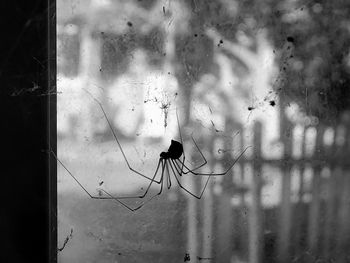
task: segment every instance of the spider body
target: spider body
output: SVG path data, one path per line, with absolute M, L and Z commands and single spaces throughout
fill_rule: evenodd
M 167 152 L 161 152 L 160 154 L 160 158 L 167 160 L 168 159 L 172 159 L 174 160 L 180 158 L 183 153 L 183 147 L 181 143 L 177 141 L 173 140 L 171 140 L 171 144 Z

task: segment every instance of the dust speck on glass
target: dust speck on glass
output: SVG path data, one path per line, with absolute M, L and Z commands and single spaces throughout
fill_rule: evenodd
M 190 0 L 57 0 L 57 153 L 51 153 L 57 158 L 58 220 L 58 262 L 307 262 L 347 262 L 350 258 L 350 181 L 348 156 L 350 152 L 350 52 L 350 7 L 347 1 L 250 0 L 246 1 L 216 0 L 210 1 Z

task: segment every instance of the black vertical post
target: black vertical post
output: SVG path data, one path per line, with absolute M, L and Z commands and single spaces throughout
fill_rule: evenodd
M 48 53 L 47 72 L 47 92 L 48 96 L 47 103 L 47 124 L 48 143 L 47 148 L 49 151 L 53 151 L 57 154 L 57 92 L 56 81 L 57 77 L 56 58 L 56 27 L 57 23 L 56 16 L 56 1 L 48 0 L 48 7 L 47 17 L 48 29 L 47 38 L 48 43 L 47 48 Z M 49 154 L 48 157 L 48 165 L 47 169 L 48 173 L 48 238 L 50 244 L 49 251 L 49 256 L 50 262 L 57 262 L 57 162 L 53 155 Z

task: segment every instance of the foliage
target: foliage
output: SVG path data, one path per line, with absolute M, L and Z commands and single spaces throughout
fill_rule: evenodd
M 96 36 L 100 34 L 104 42 L 105 54 L 102 58 L 105 67 L 102 76 L 108 79 L 108 74 L 115 76 L 122 73 L 130 62 L 127 54 L 140 47 L 147 51 L 152 64 L 159 66 L 168 61 L 164 43 L 174 41 L 175 54 L 168 62 L 174 67 L 174 75 L 177 79 L 184 94 L 184 98 L 189 107 L 193 86 L 207 73 L 218 75 L 218 66 L 214 58 L 215 49 L 224 43 L 213 43 L 213 39 L 207 34 L 207 29 L 213 29 L 225 38 L 229 43 L 237 45 L 246 50 L 248 54 L 255 54 L 259 48 L 259 32 L 266 31 L 266 40 L 273 46 L 275 62 L 279 65 L 280 73 L 272 80 L 275 93 L 282 98 L 284 105 L 292 101 L 297 102 L 306 114 L 313 115 L 326 122 L 337 118 L 350 107 L 349 47 L 350 41 L 349 33 L 350 25 L 348 18 L 350 14 L 350 2 L 344 0 L 332 1 L 320 0 L 316 1 L 304 0 L 256 0 L 234 1 L 225 0 L 187 1 L 135 1 L 113 0 L 111 8 L 101 11 L 97 10 L 91 17 L 86 17 L 87 24 L 93 24 Z M 234 62 L 233 67 L 239 76 L 250 75 L 248 56 L 244 58 L 221 51 Z M 167 39 L 167 34 L 174 29 L 174 39 Z M 123 21 L 124 16 L 129 17 L 130 21 Z M 85 16 L 83 11 L 76 16 Z M 118 65 L 113 64 L 116 59 Z

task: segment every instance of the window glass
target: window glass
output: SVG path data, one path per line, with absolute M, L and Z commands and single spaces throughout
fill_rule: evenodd
M 348 166 L 349 136 L 349 47 L 349 10 L 346 2 L 306 1 L 239 1 L 217 0 L 213 1 L 127 0 L 58 0 L 57 5 L 57 84 L 58 182 L 58 258 L 60 262 L 289 262 L 345 262 L 349 257 L 350 228 L 346 222 L 350 219 Z

